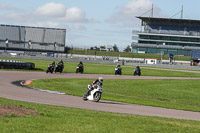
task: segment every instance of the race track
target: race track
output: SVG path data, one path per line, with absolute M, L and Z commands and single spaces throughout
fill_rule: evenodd
M 67 95 L 53 94 L 51 93 L 38 91 L 24 87 L 14 85 L 10 82 L 21 80 L 39 79 L 54 78 L 90 78 L 93 80 L 100 76 L 104 77 L 105 81 L 107 79 L 200 79 L 200 78 L 192 78 L 170 77 L 162 77 L 140 76 L 141 77 L 127 76 L 103 75 L 95 74 L 79 74 L 69 73 L 47 74 L 43 72 L 31 72 L 11 71 L 0 71 L 0 97 L 16 100 L 36 103 L 53 105 L 70 107 L 101 111 L 109 112 L 124 113 L 141 115 L 150 116 L 155 116 L 173 118 L 182 119 L 195 120 L 200 121 L 200 112 L 194 112 L 178 110 L 161 108 L 156 107 L 146 106 L 131 104 L 123 103 L 108 101 L 104 101 L 102 100 L 98 103 L 87 101 L 83 101 L 81 97 Z

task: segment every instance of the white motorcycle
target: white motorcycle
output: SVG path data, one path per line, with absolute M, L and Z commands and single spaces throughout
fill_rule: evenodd
M 101 98 L 102 92 L 103 94 L 103 88 L 99 86 L 94 86 L 94 88 L 95 89 L 91 90 L 92 86 L 90 85 L 88 85 L 88 89 L 84 95 L 83 96 L 83 100 L 85 101 L 90 100 L 96 102 L 98 102 Z

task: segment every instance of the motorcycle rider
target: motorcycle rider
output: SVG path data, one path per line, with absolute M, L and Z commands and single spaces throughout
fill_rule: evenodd
M 61 60 L 58 64 L 61 68 L 62 70 L 64 68 L 64 64 L 62 58 Z
M 140 77 L 141 73 L 141 70 L 139 66 L 138 65 L 134 71 L 134 75 L 139 75 Z
M 64 66 L 64 64 L 61 58 L 61 61 L 57 64 Z
M 63 63 L 62 58 L 58 64 L 57 62 L 55 69 L 55 73 L 58 72 L 62 73 L 62 72 L 64 68 L 64 61 Z
M 119 69 L 120 68 L 122 67 L 118 64 L 118 65 L 115 67 Z
M 79 69 L 82 68 L 83 70 L 83 64 L 81 60 L 80 63 L 78 65 Z
M 83 64 L 81 60 L 80 63 L 78 65 L 79 67 L 83 67 Z
M 118 64 L 115 69 L 115 75 L 120 74 L 121 76 L 122 72 L 122 69 L 120 65 Z
M 46 73 L 51 72 L 52 74 L 54 70 L 54 66 L 51 64 L 49 64 L 47 69 L 46 72 Z
M 79 73 L 83 73 L 84 69 L 84 67 L 82 61 L 80 61 L 80 62 L 77 66 L 76 73 L 81 72 Z
M 87 95 L 89 95 L 91 91 L 99 86 L 102 88 L 103 86 L 103 79 L 104 81 L 103 77 L 100 77 L 94 81 L 93 82 L 91 86 L 87 91 Z
M 136 69 L 140 70 L 140 67 L 138 66 L 137 65 Z
M 53 61 L 52 64 L 53 68 L 55 68 L 55 61 Z

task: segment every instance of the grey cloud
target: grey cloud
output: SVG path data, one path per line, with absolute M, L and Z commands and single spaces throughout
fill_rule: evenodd
M 20 11 L 21 9 L 16 8 L 16 7 L 9 5 L 5 3 L 1 3 L 0 6 L 0 10 L 11 11 Z

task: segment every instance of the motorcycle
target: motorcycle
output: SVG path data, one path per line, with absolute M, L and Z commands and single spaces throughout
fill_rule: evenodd
M 115 68 L 115 75 L 119 74 L 120 76 L 122 73 L 122 68 Z
M 55 69 L 55 73 L 58 72 L 62 73 L 63 69 L 63 65 L 61 64 L 57 64 Z
M 103 88 L 99 86 L 94 86 L 94 88 L 95 89 L 91 90 L 92 86 L 90 85 L 88 85 L 88 88 L 86 89 L 88 89 L 83 96 L 83 100 L 85 101 L 90 100 L 96 102 L 98 102 L 101 98 L 101 96 L 103 92 Z
M 141 70 L 139 69 L 135 69 L 134 72 L 134 76 L 139 75 L 137 76 L 141 76 Z
M 78 72 L 83 73 L 83 69 L 84 71 L 83 67 L 81 67 L 77 66 L 76 69 L 76 73 L 80 73 Z
M 55 68 L 51 65 L 53 64 L 49 64 L 47 69 L 46 72 L 46 73 L 50 72 L 53 73 L 54 69 Z

